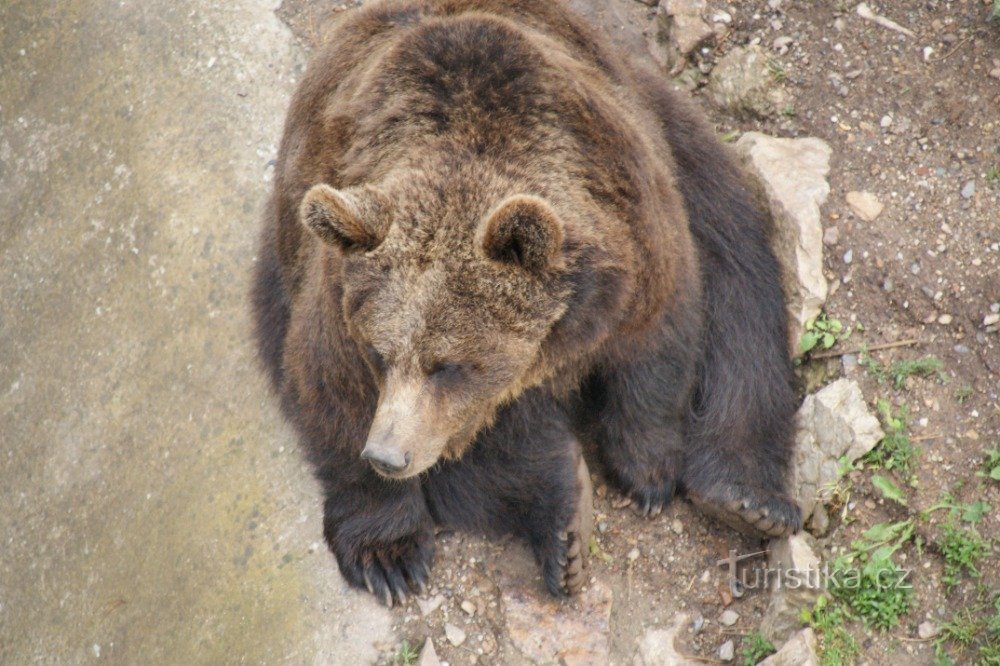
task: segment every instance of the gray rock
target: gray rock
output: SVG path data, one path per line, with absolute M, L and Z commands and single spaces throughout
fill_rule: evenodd
M 592 583 L 569 603 L 561 603 L 542 592 L 526 587 L 523 581 L 501 580 L 501 592 L 508 635 L 513 646 L 532 663 L 564 663 L 568 664 L 607 663 L 609 659 L 610 615 L 612 603 L 612 591 L 600 581 Z
M 875 195 L 869 192 L 863 192 L 853 191 L 847 193 L 846 200 L 852 211 L 861 219 L 868 222 L 874 221 L 881 213 L 884 209 L 884 206 Z
M 960 194 L 964 199 L 968 199 L 972 198 L 975 194 L 976 190 L 976 186 L 975 181 L 970 180 L 965 183 L 960 192 Z
M 805 628 L 793 636 L 779 651 L 765 659 L 757 666 L 819 666 L 820 662 L 818 654 L 818 647 L 815 635 L 811 628 Z
M 686 657 L 677 650 L 676 641 L 678 634 L 682 632 L 687 624 L 689 617 L 685 614 L 680 614 L 674 618 L 673 624 L 669 628 L 649 629 L 640 640 L 637 652 L 633 660 L 634 666 L 695 666 L 699 663 Z
M 933 623 L 929 621 L 924 621 L 918 627 L 918 637 L 923 640 L 926 640 L 934 637 L 940 633 L 940 629 Z
M 884 436 L 878 420 L 868 409 L 858 385 L 854 380 L 839 379 L 812 395 L 806 397 L 799 411 L 797 441 L 793 470 L 795 494 L 803 512 L 803 519 L 807 521 L 818 501 L 823 504 L 831 498 L 833 488 L 840 476 L 839 459 L 845 456 L 853 462 L 872 449 Z
M 726 609 L 720 616 L 718 621 L 724 626 L 731 626 L 735 624 L 739 619 L 739 614 L 734 611 L 730 609 Z
M 466 635 L 465 631 L 455 625 L 447 622 L 444 626 L 445 635 L 450 644 L 456 647 L 461 645 L 466 639 Z
M 431 638 L 427 638 L 421 651 L 418 666 L 440 666 L 440 661 L 433 644 Z
M 815 551 L 815 542 L 808 534 L 800 533 L 793 536 L 769 542 L 769 568 L 771 575 L 770 586 L 771 596 L 761 624 L 761 631 L 773 644 L 780 647 L 802 626 L 801 614 L 804 609 L 812 608 L 824 588 L 820 573 L 821 562 Z
M 421 615 L 425 617 L 437 610 L 445 602 L 445 598 L 439 594 L 426 599 L 417 597 L 416 601 L 421 613 Z
M 823 244 L 830 246 L 834 246 L 838 244 L 839 240 L 839 228 L 835 226 L 831 226 L 824 231 L 823 238 Z
M 735 655 L 735 648 L 734 641 L 728 640 L 720 647 L 718 653 L 720 660 L 727 662 L 732 661 Z
M 712 27 L 702 18 L 706 9 L 706 0 L 664 0 L 657 9 L 652 28 L 648 34 L 648 47 L 655 61 L 662 67 L 675 73 L 681 68 L 689 55 L 699 46 L 714 37 L 715 33 Z
M 824 141 L 814 138 L 789 139 L 772 137 L 756 132 L 747 132 L 736 142 L 735 147 L 749 171 L 760 181 L 775 221 L 776 231 L 774 239 L 775 251 L 783 266 L 784 288 L 792 326 L 793 353 L 798 353 L 798 341 L 808 320 L 818 315 L 826 299 L 828 286 L 823 273 L 823 232 L 820 216 L 820 208 L 829 194 L 827 178 L 831 148 Z
M 707 87 L 710 100 L 720 108 L 738 115 L 763 118 L 776 116 L 788 106 L 789 99 L 779 80 L 780 76 L 776 75 L 769 66 L 769 56 L 759 45 L 750 45 L 745 47 L 736 47 L 719 60 Z

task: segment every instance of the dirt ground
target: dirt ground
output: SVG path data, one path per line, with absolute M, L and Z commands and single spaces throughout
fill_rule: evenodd
M 829 198 L 822 211 L 827 242 L 825 264 L 831 291 L 825 310 L 855 332 L 833 349 L 848 350 L 911 339 L 914 345 L 871 354 L 880 363 L 934 356 L 943 363 L 943 375 L 909 379 L 898 389 L 857 365 L 857 355 L 812 362 L 800 370 L 803 393 L 844 375 L 858 380 L 872 408 L 880 398 L 909 409 L 909 431 L 920 451 L 913 482 L 889 473 L 906 491 L 906 507 L 886 501 L 870 483 L 871 469 L 850 473 L 843 502 L 831 511 L 832 525 L 819 541 L 827 558 L 872 525 L 912 517 L 952 491 L 963 503 L 981 499 L 993 507 L 977 528 L 991 543 L 978 579 L 967 576 L 948 593 L 942 583 L 943 561 L 936 545 L 941 514 L 917 525 L 924 547 L 906 544 L 899 558 L 911 569 L 916 603 L 895 628 L 883 632 L 848 623 L 861 649 L 860 662 L 875 664 L 934 664 L 933 640 L 917 637 L 921 622 L 944 623 L 1000 589 L 996 538 L 1000 533 L 1000 485 L 977 476 L 987 449 L 1000 447 L 1000 335 L 983 321 L 1000 300 L 1000 22 L 989 23 L 989 2 L 929 0 L 872 3 L 872 8 L 916 33 L 911 37 L 859 19 L 852 2 L 759 1 L 728 4 L 710 0 L 708 16 L 723 9 L 733 18 L 721 40 L 698 59 L 709 64 L 734 47 L 758 40 L 777 62 L 792 104 L 776 119 L 735 118 L 712 108 L 700 89 L 694 91 L 722 135 L 753 130 L 784 137 L 819 137 L 832 146 Z M 613 597 L 610 616 L 611 662 L 631 664 L 637 643 L 649 627 L 668 627 L 680 611 L 707 620 L 700 632 L 682 631 L 683 650 L 703 662 L 716 662 L 719 645 L 732 638 L 739 650 L 741 638 L 758 627 L 768 599 L 766 591 L 752 589 L 737 601 L 728 596 L 725 569 L 716 563 L 732 549 L 749 554 L 767 547 L 710 522 L 681 499 L 652 521 L 636 517 L 597 477 L 597 556 L 590 560 L 591 584 L 609 587 Z M 468 535 L 442 534 L 430 597 L 443 596 L 443 606 L 424 616 L 415 600 L 393 613 L 399 632 L 412 647 L 432 636 L 440 657 L 452 664 L 508 664 L 524 659 L 512 645 L 502 597 L 508 583 L 540 589 L 541 583 L 526 548 L 513 541 L 492 542 Z M 621 43 L 639 46 L 653 9 L 634 0 L 589 4 L 597 20 Z M 331 3 L 286 0 L 278 14 L 307 46 L 316 44 Z M 859 220 L 845 201 L 847 191 L 872 191 L 886 207 L 873 223 Z M 958 663 L 974 663 L 975 647 L 943 646 Z M 459 626 L 468 636 L 457 648 L 444 639 L 444 623 Z M 401 645 L 381 645 L 385 664 L 401 659 Z M 736 624 L 725 628 L 716 619 L 727 606 L 740 615 Z M 771 48 L 776 37 L 792 38 L 786 54 Z

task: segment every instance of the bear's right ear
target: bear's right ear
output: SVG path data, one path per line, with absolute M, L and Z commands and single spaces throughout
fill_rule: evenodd
M 533 273 L 539 273 L 559 264 L 564 235 L 562 222 L 548 204 L 538 197 L 518 194 L 509 197 L 500 203 L 488 216 L 477 232 L 476 242 L 484 255 L 494 262 L 517 266 Z
M 338 190 L 323 183 L 312 187 L 305 195 L 300 207 L 300 218 L 303 224 L 325 243 L 337 247 L 345 253 L 369 251 L 376 248 L 384 239 L 392 220 L 392 206 L 388 199 L 377 189 L 368 185 Z

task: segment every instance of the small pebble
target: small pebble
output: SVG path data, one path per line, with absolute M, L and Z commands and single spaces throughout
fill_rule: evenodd
M 853 250 L 851 249 L 844 253 L 843 258 L 843 262 L 846 264 L 851 264 L 853 260 Z
M 823 244 L 830 246 L 835 246 L 839 240 L 839 231 L 838 227 L 834 226 L 826 229 L 823 235 Z
M 684 527 L 683 523 L 678 519 L 675 518 L 671 524 L 671 529 L 675 534 L 680 535 L 683 533 Z
M 938 628 L 933 622 L 925 621 L 918 626 L 918 637 L 922 640 L 926 640 L 936 636 L 939 632 Z
M 937 318 L 938 324 L 944 325 L 948 325 L 952 323 L 953 317 L 949 314 L 943 314 Z
M 953 348 L 956 353 L 962 354 L 966 354 L 970 353 L 970 348 L 965 345 L 957 344 Z
M 983 327 L 991 326 L 995 324 L 1000 323 L 1000 313 L 993 313 L 984 317 L 983 322 Z
M 735 655 L 735 647 L 733 641 L 729 640 L 720 647 L 718 653 L 720 660 L 727 662 L 732 661 Z
M 462 610 L 467 614 L 471 616 L 475 615 L 476 609 L 475 605 L 469 600 L 464 600 L 461 604 Z
M 892 118 L 888 115 L 884 115 L 880 121 L 880 127 L 884 128 L 888 128 L 892 123 Z
M 970 180 L 965 183 L 960 192 L 961 196 L 966 199 L 970 199 L 974 196 L 976 191 L 976 187 L 975 182 Z
M 640 551 L 636 548 L 632 548 L 627 555 L 627 559 L 632 562 L 636 561 L 640 556 Z
M 466 633 L 458 627 L 447 622 L 444 626 L 445 634 L 447 639 L 453 646 L 458 647 L 466 640 Z
M 993 313 L 1000 313 L 1000 302 L 995 302 L 990 305 L 990 312 Z
M 727 609 L 720 615 L 719 620 L 720 623 L 725 626 L 733 626 L 739 619 L 739 614 L 732 610 Z

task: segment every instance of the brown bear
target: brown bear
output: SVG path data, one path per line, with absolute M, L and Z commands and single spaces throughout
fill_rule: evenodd
M 324 488 L 324 536 L 348 582 L 366 587 L 388 605 L 424 588 L 433 558 L 434 525 L 523 536 L 539 559 L 547 587 L 556 595 L 579 590 L 590 514 L 589 480 L 579 442 L 592 441 L 611 480 L 645 513 L 656 515 L 678 490 L 709 512 L 754 535 L 784 535 L 800 529 L 800 511 L 786 492 L 785 474 L 792 448 L 794 398 L 779 267 L 769 246 L 769 221 L 730 155 L 694 110 L 668 90 L 661 78 L 624 59 L 561 3 L 553 0 L 399 0 L 370 3 L 341 17 L 298 85 L 285 125 L 252 294 L 261 356 Z

